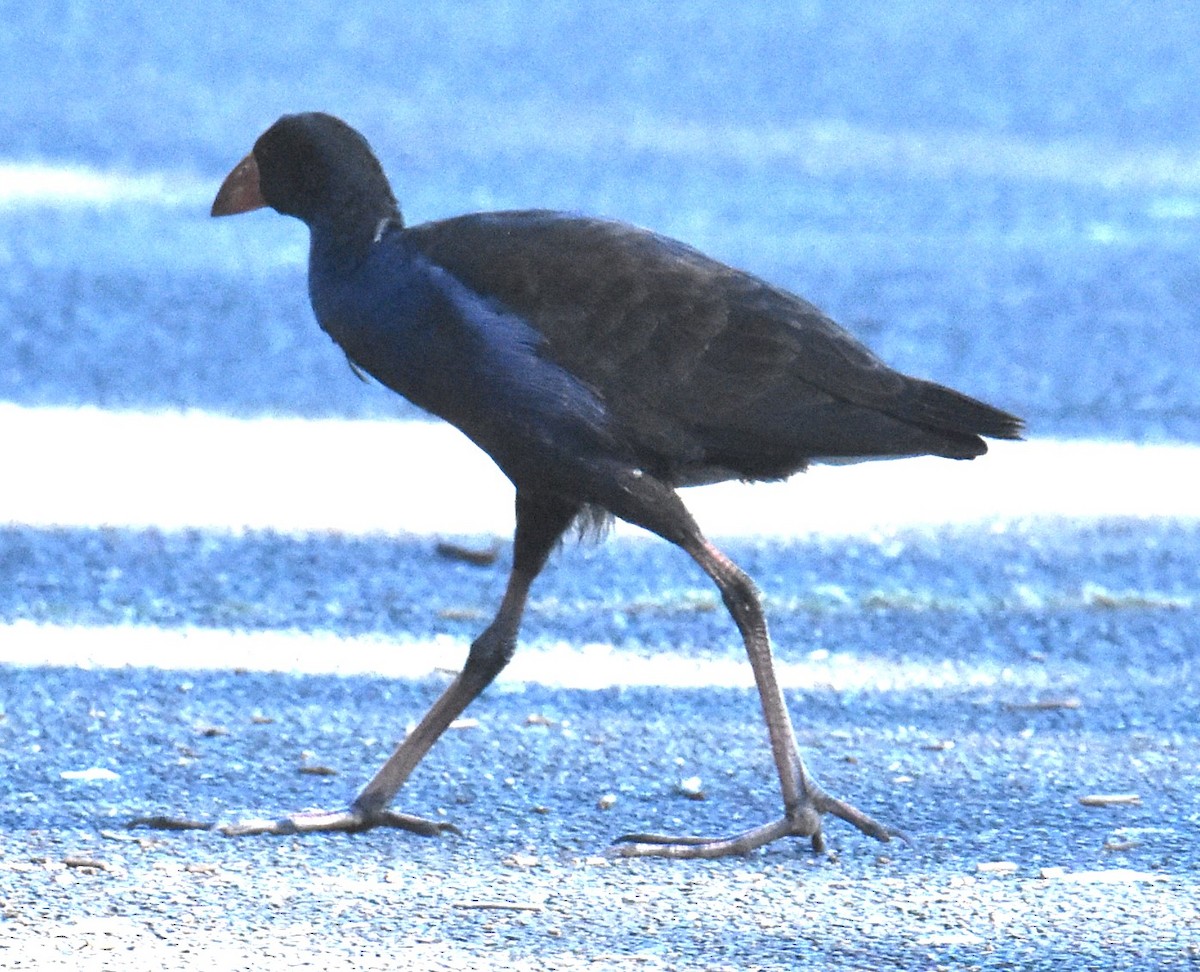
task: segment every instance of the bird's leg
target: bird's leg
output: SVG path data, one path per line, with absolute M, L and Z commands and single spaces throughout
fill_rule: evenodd
M 555 499 L 518 495 L 516 499 L 516 526 L 512 569 L 503 599 L 495 619 L 472 644 L 463 669 L 346 810 L 327 812 L 304 812 L 277 819 L 251 819 L 215 828 L 229 836 L 323 832 L 359 832 L 382 826 L 400 828 L 426 836 L 449 831 L 457 832 L 453 825 L 395 812 L 387 808 L 404 783 L 443 732 L 503 669 L 512 656 L 530 585 L 544 565 L 547 557 L 578 512 L 578 506 Z M 152 826 L 153 817 L 140 822 Z
M 749 577 L 694 529 L 677 541 L 699 564 L 715 582 L 742 635 L 758 689 L 783 796 L 784 818 L 731 837 L 714 839 L 688 837 L 676 838 L 652 834 L 633 834 L 622 837 L 615 851 L 619 856 L 660 856 L 674 858 L 710 858 L 746 853 L 784 836 L 810 837 L 814 851 L 823 851 L 822 818 L 826 813 L 841 818 L 868 835 L 885 842 L 900 833 L 882 825 L 858 809 L 825 793 L 810 776 L 797 749 L 792 723 L 775 673 L 766 621 L 757 592 Z

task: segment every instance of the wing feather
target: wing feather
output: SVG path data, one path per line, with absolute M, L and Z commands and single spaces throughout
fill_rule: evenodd
M 809 302 L 676 241 L 626 224 L 541 211 L 472 214 L 407 230 L 418 249 L 478 293 L 520 315 L 543 337 L 543 353 L 595 390 L 639 450 L 659 457 L 664 465 L 723 464 L 749 478 L 787 474 L 815 456 L 913 454 L 974 455 L 986 450 L 977 433 L 1012 437 L 1020 432 L 1014 418 L 952 391 L 896 372 Z

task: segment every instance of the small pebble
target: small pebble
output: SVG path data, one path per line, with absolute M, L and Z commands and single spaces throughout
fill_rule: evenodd
M 1135 793 L 1114 793 L 1112 794 L 1090 794 L 1079 797 L 1078 802 L 1082 805 L 1091 807 L 1114 806 L 1136 806 L 1141 804 L 1140 795 Z

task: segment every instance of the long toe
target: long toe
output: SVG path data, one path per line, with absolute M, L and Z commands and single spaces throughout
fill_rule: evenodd
M 656 834 L 628 834 L 619 838 L 610 852 L 614 857 L 664 857 L 674 859 L 711 859 L 729 856 L 745 855 L 756 849 L 782 837 L 792 835 L 792 824 L 785 818 L 727 838 L 706 838 L 691 836 L 676 837 Z
M 216 825 L 211 822 L 167 815 L 153 815 L 138 817 L 127 821 L 125 825 L 127 829 L 144 828 L 162 830 L 213 830 Z
M 814 812 L 819 815 L 831 815 L 851 824 L 861 832 L 882 842 L 887 843 L 894 837 L 910 843 L 909 839 L 902 831 L 882 824 L 856 807 L 844 801 L 832 797 L 810 783 L 811 787 L 805 807 L 805 812 Z M 813 834 L 814 849 L 819 852 L 818 841 L 824 844 L 819 822 L 817 828 Z

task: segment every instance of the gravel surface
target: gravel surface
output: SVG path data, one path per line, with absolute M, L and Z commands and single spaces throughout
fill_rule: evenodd
M 625 540 L 562 555 L 540 584 L 525 634 L 532 654 L 583 638 L 609 647 L 603 657 L 576 656 L 618 684 L 588 691 L 514 679 L 501 681 L 438 746 L 403 794 L 403 808 L 455 821 L 465 833 L 430 841 L 390 832 L 355 838 L 245 839 L 125 830 L 130 817 L 162 811 L 218 820 L 345 801 L 445 683 L 444 673 L 410 680 L 297 672 L 337 670 L 337 637 L 376 632 L 393 643 L 346 642 L 344 651 L 417 652 L 447 633 L 461 648 L 489 611 L 505 566 L 472 567 L 438 557 L 429 544 L 249 536 L 218 543 L 194 536 L 64 534 L 41 545 L 37 568 L 21 573 L 2 614 L 68 625 L 232 625 L 226 611 L 243 606 L 233 627 L 327 632 L 315 641 L 296 633 L 293 672 L 231 671 L 227 662 L 172 656 L 159 668 L 10 667 L 5 676 L 0 742 L 11 760 L 0 790 L 1 874 L 11 968 L 98 967 L 131 949 L 137 963 L 180 968 L 201 955 L 253 969 L 305 961 L 314 966 L 620 968 L 633 959 L 650 968 L 1187 967 L 1200 949 L 1194 850 L 1200 815 L 1196 694 L 1172 689 L 1193 683 L 1199 616 L 1182 561 L 1196 546 L 1195 524 L 1106 522 L 1079 528 L 1028 524 L 1005 531 L 912 532 L 885 538 L 729 545 L 763 582 L 783 665 L 802 664 L 810 682 L 789 692 L 801 742 L 826 784 L 907 831 L 913 843 L 881 846 L 831 824 L 832 858 L 816 858 L 800 843 L 782 843 L 744 860 L 678 865 L 604 858 L 611 837 L 642 828 L 718 833 L 775 815 L 778 796 L 751 688 L 621 685 L 623 668 L 663 652 L 698 668 L 738 653 L 731 625 L 698 583 L 651 598 L 644 579 L 677 573 L 679 555 L 665 545 Z M 75 578 L 55 599 L 80 607 L 48 618 L 43 577 Z M 309 571 L 341 578 L 336 617 Z M 380 612 L 380 582 L 405 590 L 404 609 Z M 1122 795 L 1111 805 L 1083 806 L 1092 795 Z M 21 531 L 10 530 L 3 549 L 20 547 Z

